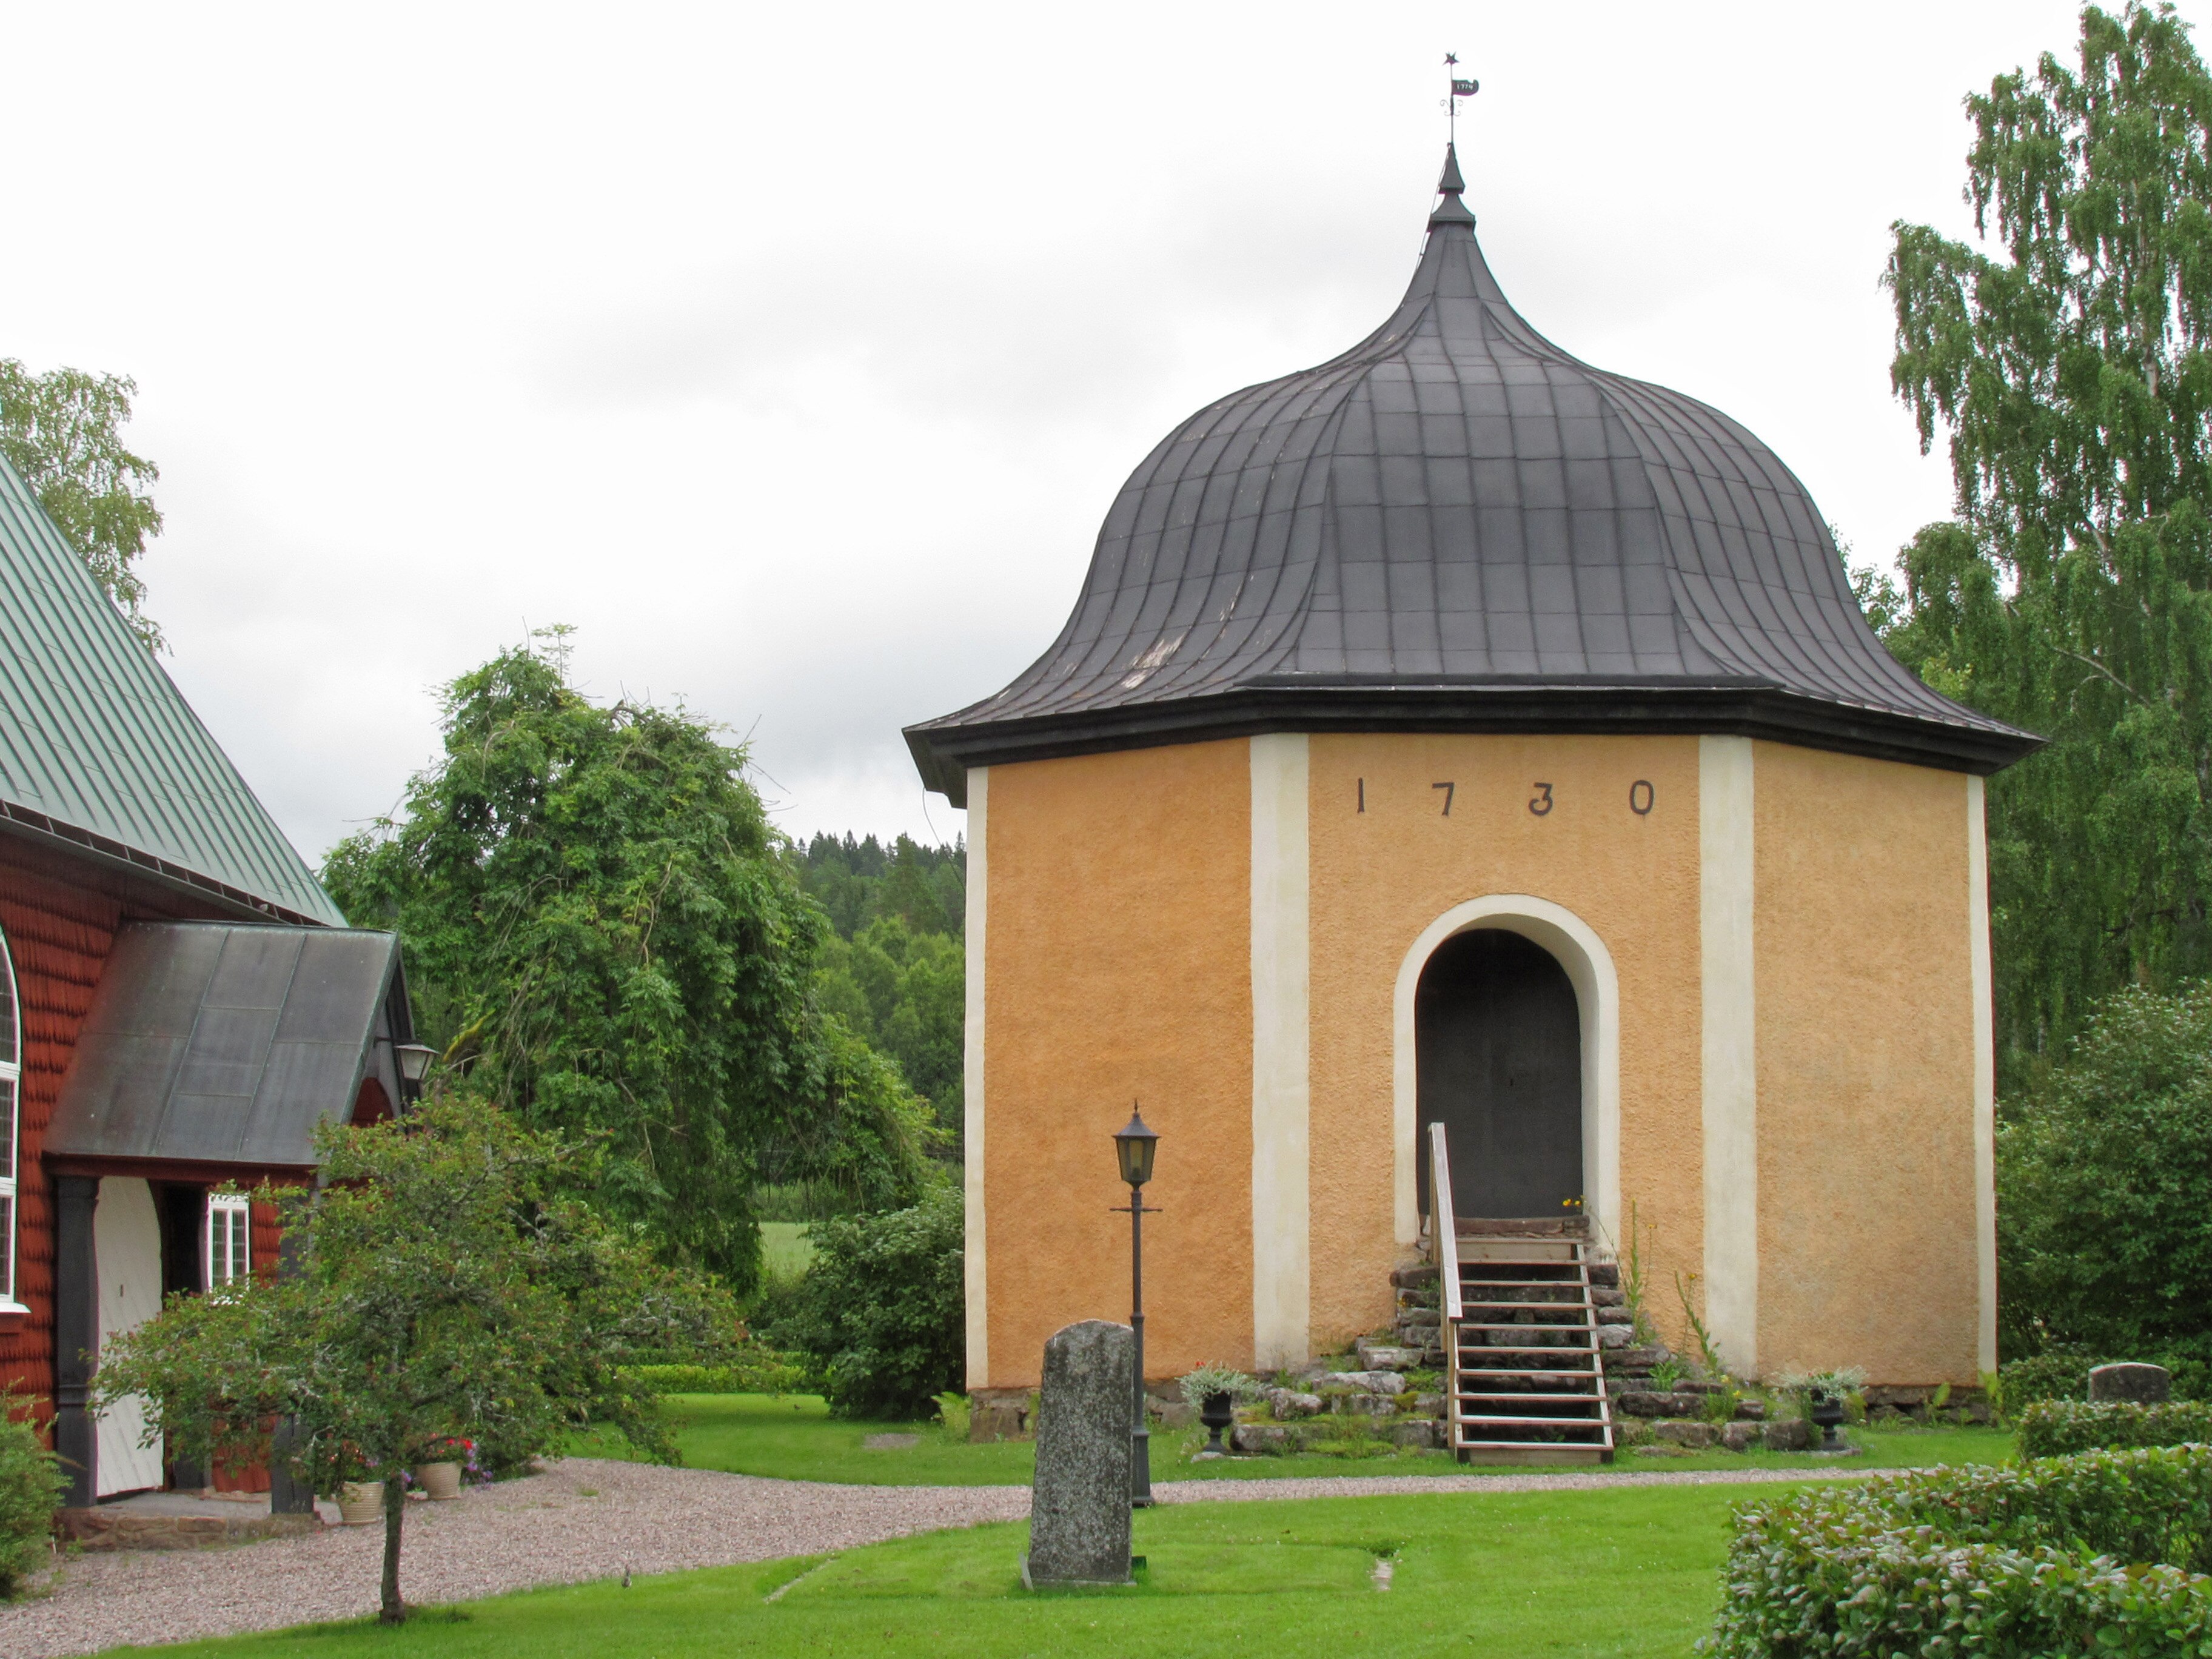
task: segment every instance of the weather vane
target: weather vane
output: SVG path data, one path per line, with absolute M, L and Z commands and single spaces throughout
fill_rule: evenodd
M 1443 61 L 1448 70 L 1449 95 L 1443 102 L 1448 112 L 1448 141 L 1455 148 L 1455 122 L 1458 100 L 1475 94 L 1479 91 L 1480 81 L 1449 76 L 1449 71 L 1455 68 L 1459 61 L 1455 53 L 1447 53 Z

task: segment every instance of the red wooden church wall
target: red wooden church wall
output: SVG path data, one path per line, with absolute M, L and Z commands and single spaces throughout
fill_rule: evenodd
M 53 1389 L 54 1224 L 50 1185 L 40 1160 L 46 1132 L 74 1046 L 119 924 L 131 917 L 214 919 L 217 913 L 169 891 L 10 836 L 0 836 L 0 920 L 16 970 L 23 1038 L 18 1167 L 17 1298 L 31 1310 L 18 1330 L 0 1333 L 0 1385 L 18 1382 L 49 1401 Z

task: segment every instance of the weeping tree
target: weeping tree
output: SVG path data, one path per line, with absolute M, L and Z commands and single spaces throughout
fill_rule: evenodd
M 527 1123 L 605 1145 L 592 1200 L 643 1229 L 667 1257 L 712 1270 L 742 1294 L 757 1283 L 760 1251 L 751 1193 L 763 1175 L 830 1179 L 860 1208 L 911 1202 L 928 1169 L 929 1112 L 884 1060 L 812 1001 L 815 958 L 827 927 L 819 908 L 801 892 L 744 772 L 745 754 L 684 711 L 627 702 L 596 704 L 566 683 L 559 632 L 544 648 L 515 648 L 453 682 L 443 698 L 444 757 L 411 781 L 403 815 L 339 844 L 325 863 L 325 883 L 351 920 L 399 932 L 423 1024 L 473 1087 L 506 1103 Z
M 2048 750 L 1993 780 L 1988 794 L 2001 1079 L 2011 1089 L 2041 1077 L 2103 997 L 2126 985 L 2163 986 L 2212 968 L 2212 78 L 2172 9 L 2133 3 L 2118 15 L 2085 9 L 2073 63 L 2049 55 L 1966 100 L 1973 131 L 1966 188 L 1978 246 L 1900 222 L 1886 275 L 1897 319 L 1893 386 L 1915 413 L 1923 450 L 1946 438 L 1958 497 L 1956 522 L 1924 528 L 1902 554 L 1903 592 L 1873 591 L 1870 608 L 1893 652 L 1932 684 L 1974 707 L 2051 738 Z

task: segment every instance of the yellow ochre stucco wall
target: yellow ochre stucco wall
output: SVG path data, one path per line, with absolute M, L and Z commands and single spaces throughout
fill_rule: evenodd
M 1401 963 L 1423 931 L 1455 904 L 1497 893 L 1544 898 L 1574 913 L 1604 941 L 1620 975 L 1621 1192 L 1625 1218 L 1632 1198 L 1656 1285 L 1698 1266 L 1702 1247 L 1698 739 L 1693 738 L 1363 734 L 1315 736 L 1310 743 L 1312 1321 L 1316 1348 L 1325 1351 L 1390 1318 L 1389 1269 L 1401 1255 L 1394 1235 L 1394 993 Z M 1632 811 L 1629 791 L 1638 779 L 1653 786 L 1650 811 Z M 1550 784 L 1550 811 L 1531 812 L 1540 784 Z M 1674 1325 L 1665 1304 L 1653 1307 L 1663 1328 Z M 1447 817 L 1439 781 L 1455 784 Z
M 1856 1364 L 1879 1383 L 1972 1383 L 1976 1378 L 1978 1299 L 1973 1112 L 1973 1016 L 1968 921 L 1967 779 L 1958 774 L 1760 742 L 1754 747 L 1760 1369 L 1765 1373 Z
M 993 767 L 988 785 L 983 1138 L 989 1387 L 1032 1385 L 1046 1338 L 1075 1319 L 1127 1316 L 1128 1234 L 1108 1140 L 1136 1096 L 1163 1139 L 1147 1236 L 1148 1372 L 1253 1362 L 1253 750 L 1238 740 Z M 1468 901 L 1521 894 L 1567 910 L 1601 940 L 1618 976 L 1620 1233 L 1633 1216 L 1655 1322 L 1677 1348 L 1690 1346 L 1675 1285 L 1706 1270 L 1703 953 L 1699 738 L 1331 733 L 1306 740 L 1307 1151 L 1311 1348 L 1327 1352 L 1388 1322 L 1396 1261 L 1396 988 L 1409 949 L 1447 912 Z M 1760 1374 L 1855 1364 L 1883 1382 L 1973 1382 L 1978 1334 L 1973 969 L 1970 957 L 1967 780 L 1957 774 L 1763 743 L 1751 744 L 1752 1032 L 1756 1049 L 1756 1364 Z M 1636 781 L 1652 786 L 1649 813 L 1630 808 Z
M 1240 740 L 994 766 L 989 782 L 984 1132 L 990 1386 L 1027 1387 L 1037 1381 L 1045 1340 L 1066 1324 L 1087 1318 L 1127 1319 L 1129 1310 L 1129 1225 L 1109 1137 L 1127 1122 L 1133 1097 L 1161 1139 L 1146 1225 L 1147 1374 L 1165 1377 L 1208 1362 L 1252 1363 L 1249 744 Z

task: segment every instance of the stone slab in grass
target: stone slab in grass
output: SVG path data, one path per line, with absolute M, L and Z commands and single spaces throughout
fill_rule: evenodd
M 1127 1584 L 1130 1569 L 1133 1406 L 1135 1340 L 1130 1327 L 1091 1319 L 1061 1328 L 1044 1344 L 1029 1551 L 1021 1567 L 1024 1582 L 1034 1586 Z

